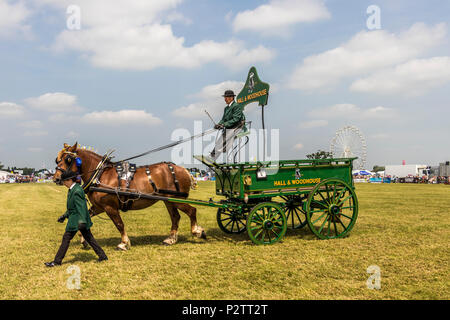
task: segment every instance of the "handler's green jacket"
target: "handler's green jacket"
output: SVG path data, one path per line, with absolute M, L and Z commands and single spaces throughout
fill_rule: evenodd
M 81 186 L 76 182 L 75 185 L 69 190 L 67 198 L 67 211 L 64 215 L 68 220 L 66 231 L 77 231 L 79 223 L 86 223 L 86 229 L 89 229 L 92 225 L 92 221 L 91 221 L 85 198 L 85 194 Z
M 243 112 L 244 108 L 244 107 L 234 101 L 233 101 L 231 105 L 230 106 L 226 106 L 224 110 L 224 114 L 222 118 L 218 124 L 222 124 L 225 128 L 229 129 L 234 128 L 238 125 L 243 121 L 245 122 L 245 117 Z M 247 130 L 244 124 L 243 130 L 245 131 Z

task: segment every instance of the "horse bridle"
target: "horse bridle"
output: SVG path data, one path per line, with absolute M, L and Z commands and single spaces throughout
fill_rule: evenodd
M 68 156 L 67 157 L 63 159 L 63 158 L 58 162 L 58 160 L 56 157 L 55 162 L 57 165 L 55 169 L 61 171 L 61 174 L 73 172 L 72 170 L 71 172 L 71 168 L 75 159 L 77 158 L 77 154 L 72 152 L 67 151 L 62 154 L 68 154 Z M 64 160 L 67 166 L 67 169 L 65 169 L 61 168 L 59 164 Z

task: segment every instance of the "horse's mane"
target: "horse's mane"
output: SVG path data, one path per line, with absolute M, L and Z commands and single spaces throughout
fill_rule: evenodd
M 92 150 L 85 148 L 78 148 L 79 149 L 76 151 L 80 151 L 85 152 L 93 156 L 101 159 L 102 157 L 103 159 L 103 156 L 99 154 L 98 154 Z M 109 159 L 105 162 L 107 163 L 111 163 L 111 162 Z
M 77 151 L 81 151 L 86 152 L 90 154 L 98 157 L 102 157 L 102 156 L 91 150 L 84 148 L 78 148 Z

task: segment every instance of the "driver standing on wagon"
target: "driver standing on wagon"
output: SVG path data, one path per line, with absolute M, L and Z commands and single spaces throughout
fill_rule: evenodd
M 215 147 L 211 153 L 211 159 L 216 160 L 222 153 L 226 153 L 232 145 L 237 134 L 242 130 L 246 131 L 245 122 L 245 117 L 243 111 L 243 107 L 234 100 L 236 96 L 232 90 L 226 90 L 223 96 L 225 101 L 227 105 L 224 110 L 224 113 L 222 118 L 218 124 L 214 126 L 214 129 L 223 130 L 223 131 L 216 143 Z

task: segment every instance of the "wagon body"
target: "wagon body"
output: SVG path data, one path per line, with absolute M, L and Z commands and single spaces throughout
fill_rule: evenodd
M 341 158 L 343 159 L 283 160 L 276 162 L 242 163 L 230 164 L 222 164 L 212 167 L 216 174 L 216 194 L 224 197 L 243 200 L 246 199 L 262 198 L 309 193 L 314 186 L 326 179 L 335 178 L 343 181 L 353 188 L 352 169 L 352 161 L 356 158 Z

